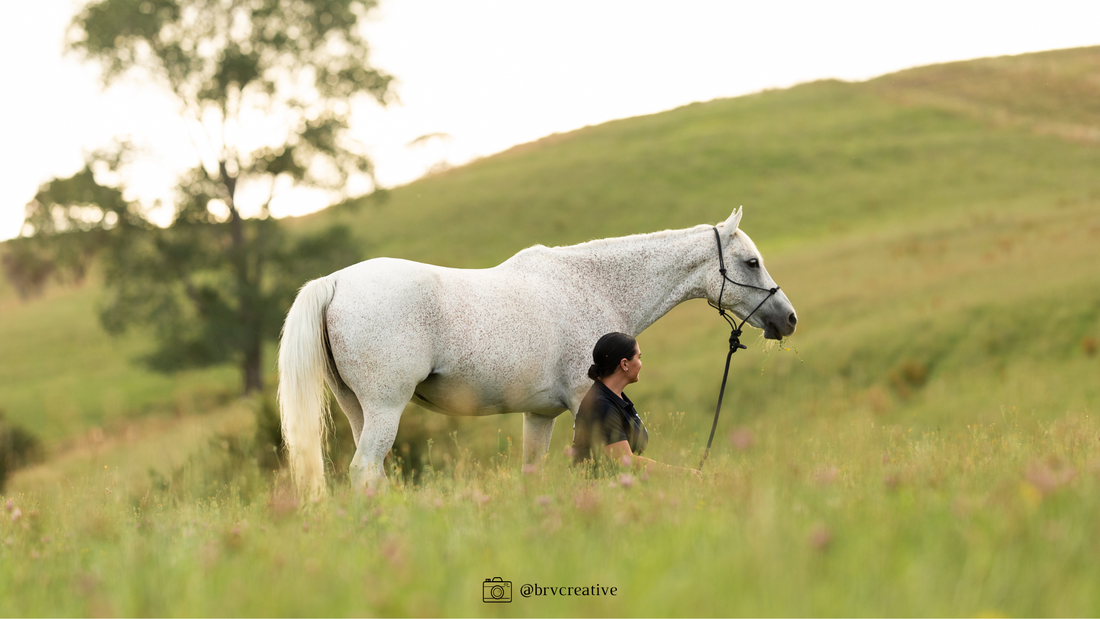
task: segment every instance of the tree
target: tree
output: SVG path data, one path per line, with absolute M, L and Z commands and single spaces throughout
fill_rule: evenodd
M 171 225 L 161 228 L 150 224 L 149 213 L 126 199 L 117 174 L 139 154 L 127 145 L 91 154 L 84 170 L 71 177 L 47 182 L 27 208 L 25 232 L 4 258 L 8 273 L 22 273 L 31 286 L 50 271 L 78 276 L 87 255 L 99 254 L 107 290 L 99 318 L 109 331 L 117 333 L 139 324 L 153 328 L 158 348 L 146 361 L 165 370 L 236 360 L 240 365 L 246 392 L 262 388 L 262 342 L 276 337 L 294 289 L 305 280 L 357 261 L 360 254 L 348 229 L 339 227 L 293 241 L 269 212 L 271 201 L 280 192 L 299 185 L 321 188 L 345 199 L 348 178 L 359 173 L 373 179 L 371 164 L 364 151 L 348 139 L 350 104 L 365 97 L 384 105 L 392 98 L 391 77 L 367 64 L 369 50 L 359 28 L 376 0 L 102 0 L 89 4 L 72 20 L 68 48 L 101 67 L 104 87 L 126 78 L 156 83 L 171 92 L 195 134 L 196 166 L 179 178 Z M 257 213 L 247 218 L 238 204 L 243 191 L 259 197 Z
M 125 219 L 129 214 L 129 204 L 117 188 L 105 187 L 97 183 L 90 166 L 86 167 L 62 182 L 55 181 L 43 186 L 26 209 L 24 230 L 35 232 L 7 243 L 8 250 L 2 258 L 4 271 L 22 298 L 28 298 L 39 294 L 51 276 L 61 280 L 79 283 L 85 278 L 88 261 L 108 242 L 107 231 L 118 224 L 120 215 Z M 117 169 L 121 154 L 101 151 L 88 158 Z

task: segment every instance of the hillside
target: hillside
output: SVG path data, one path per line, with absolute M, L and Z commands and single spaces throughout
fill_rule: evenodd
M 463 266 L 488 266 L 533 243 L 553 245 L 719 220 L 732 206 L 746 205 L 746 229 L 773 251 L 790 245 L 957 214 L 1045 207 L 1096 198 L 1095 150 L 1087 143 L 1057 139 L 1044 126 L 1063 122 L 1057 109 L 1087 107 L 1100 51 L 1092 48 L 950 64 L 908 71 L 857 84 L 830 81 L 692 105 L 656 115 L 626 119 L 540 140 L 392 191 L 390 201 L 382 207 L 364 206 L 352 215 L 329 211 L 308 219 L 319 221 L 345 216 L 360 229 L 372 252 Z M 1065 84 L 1050 94 L 1034 87 L 1044 69 L 1052 74 L 1076 76 L 1077 91 Z M 984 121 L 1017 107 L 1024 109 L 1039 126 Z M 1083 111 L 1071 117 L 1076 125 L 1100 127 L 1100 121 Z M 938 101 L 950 96 L 968 101 L 965 115 Z M 937 103 L 922 103 L 914 93 L 924 93 Z M 955 93 L 958 83 L 967 85 L 966 93 Z M 968 111 L 987 110 L 981 118 Z
M 964 408 L 980 416 L 997 415 L 1000 404 L 970 407 L 990 395 L 1033 382 L 1040 391 L 1019 400 L 1060 414 L 1069 406 L 1091 411 L 1100 400 L 1087 377 L 1097 362 L 1083 342 L 1098 335 L 1100 264 L 1100 153 L 1094 137 L 1100 124 L 1094 105 L 1100 47 L 923 67 L 862 83 L 824 82 L 699 104 L 548 137 L 390 191 L 387 200 L 343 204 L 294 223 L 305 228 L 349 221 L 373 256 L 386 255 L 461 267 L 487 267 L 532 244 L 554 245 L 721 220 L 737 205 L 745 205 L 744 226 L 768 258 L 770 270 L 801 312 L 796 353 L 751 349 L 734 363 L 735 400 L 747 415 L 794 414 L 854 406 L 930 426 Z M 229 367 L 168 378 L 149 373 L 131 361 L 143 350 L 141 336 L 112 341 L 95 325 L 96 282 L 77 289 L 56 289 L 28 305 L 15 301 L 6 286 L 0 287 L 0 410 L 51 442 L 147 413 L 191 411 L 218 405 L 235 391 L 238 379 Z M 675 310 L 642 338 L 647 350 L 646 376 L 634 397 L 656 416 L 687 410 L 690 428 L 706 427 L 724 351 L 724 324 L 699 302 Z M 504 417 L 466 422 L 515 434 L 518 441 L 519 419 Z M 565 441 L 569 424 L 559 422 L 554 441 Z M 963 399 L 957 389 L 963 380 L 977 391 Z

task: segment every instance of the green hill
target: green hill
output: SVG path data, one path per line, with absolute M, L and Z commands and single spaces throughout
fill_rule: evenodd
M 785 90 L 689 105 L 669 112 L 618 121 L 540 140 L 393 191 L 391 202 L 379 209 L 364 208 L 353 218 L 374 252 L 465 266 L 488 266 L 535 242 L 551 245 L 718 220 L 733 206 L 746 205 L 746 229 L 772 250 L 849 231 L 856 233 L 958 213 L 1041 207 L 1095 197 L 1094 150 L 1087 145 L 1054 139 L 1042 127 L 987 122 L 941 104 L 915 104 L 915 91 L 947 99 L 957 81 L 968 85 L 971 107 L 994 115 L 1023 105 L 1006 85 L 1021 80 L 1019 87 L 1034 104 L 1026 108 L 1037 122 L 1060 123 L 1059 106 L 1084 107 L 1096 85 L 1087 77 L 1100 52 L 1087 49 L 943 65 L 886 76 L 867 83 L 816 82 Z M 1020 65 L 1080 76 L 1076 99 L 1068 85 L 1046 97 L 1029 91 L 1041 79 L 1016 68 Z M 1100 120 L 1079 113 L 1072 118 L 1100 128 Z M 990 90 L 982 100 L 971 94 L 985 86 Z M 313 219 L 333 218 L 331 210 Z
M 1001 403 L 986 400 L 1019 377 L 1044 386 L 1042 396 L 1020 400 L 1059 414 L 1071 404 L 1095 408 L 1098 392 L 1084 376 L 1096 369 L 1086 341 L 1098 334 L 1100 266 L 1100 152 L 1096 145 L 1100 122 L 1095 106 L 1100 47 L 916 68 L 863 83 L 823 82 L 704 103 L 552 136 L 392 190 L 385 201 L 365 200 L 332 208 L 294 223 L 309 228 L 341 220 L 352 224 L 370 253 L 461 267 L 487 267 L 534 243 L 554 245 L 722 220 L 734 206 L 745 205 L 744 225 L 769 260 L 769 268 L 800 311 L 800 328 L 793 341 L 799 353 L 748 351 L 734 363 L 733 398 L 743 415 L 804 414 L 840 406 L 869 406 L 884 414 L 932 425 L 966 408 L 970 415 L 997 415 Z M 146 412 L 199 410 L 231 396 L 238 382 L 230 367 L 165 378 L 142 369 L 131 361 L 145 348 L 140 336 L 111 341 L 94 322 L 95 281 L 77 289 L 54 289 L 44 298 L 22 305 L 0 286 L 0 410 L 51 441 Z M 705 428 L 724 352 L 724 324 L 699 302 L 679 308 L 646 333 L 646 379 L 636 387 L 637 399 L 654 414 L 688 411 L 691 427 Z M 518 435 L 519 422 L 509 417 L 486 421 Z M 567 434 L 568 424 L 558 424 L 555 441 Z

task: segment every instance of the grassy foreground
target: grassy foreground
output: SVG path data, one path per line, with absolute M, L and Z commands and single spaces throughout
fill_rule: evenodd
M 955 427 L 938 432 L 915 432 L 862 413 L 832 418 L 763 420 L 725 436 L 702 479 L 624 476 L 583 480 L 558 456 L 537 472 L 523 473 L 508 459 L 478 464 L 462 459 L 414 487 L 398 486 L 379 496 L 350 495 L 343 485 L 331 499 L 302 509 L 252 469 L 231 466 L 232 451 L 217 442 L 167 483 L 128 482 L 112 468 L 91 472 L 50 492 L 16 496 L 0 527 L 0 614 L 11 615 L 690 615 L 1092 615 L 1100 611 L 1096 549 L 1100 543 L 1100 462 L 1095 447 L 1100 427 L 1095 416 L 1068 414 L 1046 422 L 1024 414 L 1009 414 L 1003 422 Z M 616 596 L 521 596 L 521 586 L 594 586 L 617 587 Z M 512 604 L 483 604 L 482 581 L 497 575 L 514 583 Z

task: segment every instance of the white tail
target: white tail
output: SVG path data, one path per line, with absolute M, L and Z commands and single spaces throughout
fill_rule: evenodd
M 330 422 L 324 377 L 327 361 L 324 320 L 325 310 L 333 298 L 335 287 L 335 279 L 328 277 L 309 281 L 299 292 L 289 312 L 283 328 L 278 355 L 279 380 L 278 391 L 282 432 L 287 447 L 293 480 L 300 496 L 309 499 L 324 496 L 326 489 L 324 475 L 324 445 Z

